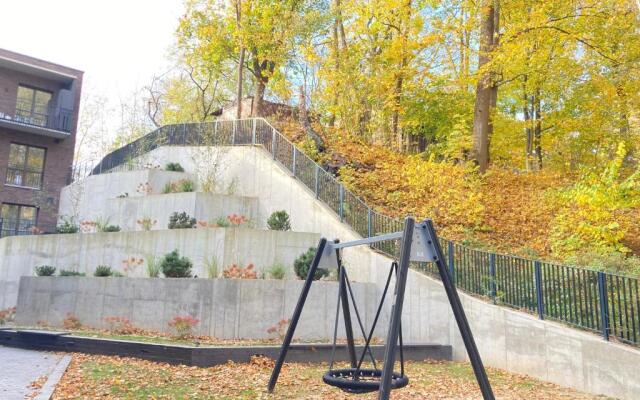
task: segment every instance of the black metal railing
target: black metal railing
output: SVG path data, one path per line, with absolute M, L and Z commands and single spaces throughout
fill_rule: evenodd
M 53 224 L 39 224 L 32 220 L 8 218 L 0 218 L 0 238 L 11 236 L 24 236 L 41 234 L 56 233 L 56 226 Z
M 63 108 L 45 107 L 38 107 L 29 102 L 17 100 L 15 104 L 10 104 L 5 101 L 0 101 L 0 119 L 22 125 L 44 128 L 68 133 L 71 132 L 72 124 L 73 110 Z
M 446 239 L 440 239 L 446 255 L 450 274 L 458 287 L 469 293 L 486 297 L 495 303 L 537 314 L 539 318 L 560 321 L 585 330 L 600 333 L 607 340 L 612 337 L 622 342 L 636 345 L 640 344 L 640 297 L 638 289 L 638 278 L 618 275 L 589 269 L 551 263 L 473 249 Z M 160 146 L 243 145 L 261 146 L 275 161 L 288 171 L 333 211 L 345 223 L 361 236 L 368 237 L 402 230 L 402 224 L 400 220 L 378 213 L 345 187 L 332 175 L 297 148 L 263 118 L 233 121 L 217 121 L 212 123 L 171 125 L 162 127 L 106 156 L 93 168 L 84 167 L 71 175 L 76 180 L 90 174 L 99 174 L 129 168 L 142 168 L 136 158 Z M 398 242 L 385 242 L 374 245 L 375 249 L 393 257 L 398 253 Z M 416 264 L 413 268 L 433 276 L 438 276 L 432 264 Z

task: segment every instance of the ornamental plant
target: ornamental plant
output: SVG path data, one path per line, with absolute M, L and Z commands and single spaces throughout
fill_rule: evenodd
M 17 307 L 12 307 L 6 309 L 0 310 L 0 325 L 4 325 L 5 323 L 12 322 L 15 316 L 16 308 Z
M 97 277 L 109 277 L 113 275 L 113 271 L 112 271 L 110 266 L 103 265 L 99 265 L 94 272 L 94 276 Z
M 175 212 L 170 215 L 168 227 L 170 229 L 188 229 L 193 228 L 196 224 L 196 219 L 190 216 L 185 212 Z
M 191 316 L 176 316 L 168 323 L 169 327 L 176 331 L 176 337 L 179 339 L 185 339 L 192 336 L 192 331 L 194 327 L 198 324 L 199 320 Z
M 257 279 L 257 274 L 252 263 L 243 268 L 235 264 L 231 264 L 233 265 L 226 267 L 223 271 L 223 277 L 227 278 L 242 279 Z
M 62 217 L 56 228 L 56 233 L 61 234 L 71 234 L 76 233 L 80 230 L 79 226 L 75 223 L 73 219 L 68 217 Z
M 165 169 L 167 171 L 180 172 L 184 172 L 184 168 L 182 167 L 180 163 L 174 162 L 170 162 L 166 164 Z
M 160 266 L 163 273 L 165 277 L 184 278 L 188 278 L 192 277 L 192 262 L 188 258 L 184 257 L 180 257 L 177 249 L 165 255 L 161 262 Z
M 136 223 L 140 226 L 143 231 L 150 231 L 157 222 L 157 220 L 149 217 L 145 217 L 137 220 Z
M 316 247 L 310 247 L 307 251 L 299 256 L 294 262 L 294 270 L 297 276 L 301 279 L 306 279 L 312 262 L 316 252 Z M 314 280 L 318 280 L 324 277 L 329 275 L 329 270 L 322 268 L 317 268 L 313 278 Z
M 59 273 L 59 276 L 63 277 L 76 276 L 83 276 L 87 275 L 83 272 L 80 272 L 71 270 L 67 270 L 61 269 Z
M 290 219 L 288 213 L 284 210 L 280 210 L 272 213 L 267 221 L 267 225 L 270 230 L 287 231 L 291 230 Z
M 249 219 L 243 215 L 236 214 L 232 214 L 227 217 L 227 219 L 232 227 L 238 227 L 250 221 L 249 220 Z
M 114 333 L 119 334 L 124 334 L 124 335 L 136 333 L 137 329 L 133 326 L 129 319 L 125 317 L 112 316 L 108 316 L 103 318 L 107 326 L 107 330 Z
M 40 266 L 36 266 L 35 269 L 36 276 L 52 276 L 56 273 L 56 268 L 52 266 L 48 265 L 42 265 Z

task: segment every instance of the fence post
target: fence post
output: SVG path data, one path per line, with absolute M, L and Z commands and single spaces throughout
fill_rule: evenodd
M 343 222 L 344 218 L 344 187 L 341 185 L 339 185 L 339 213 L 340 221 Z
M 296 175 L 296 147 L 292 145 L 292 168 L 291 168 L 293 176 L 294 178 Z
M 275 161 L 276 157 L 277 146 L 276 137 L 276 133 L 275 128 L 272 128 L 272 148 L 273 158 Z
M 490 280 L 489 284 L 490 296 L 494 304 L 496 303 L 497 290 L 496 279 L 496 255 L 493 253 L 489 253 L 489 270 Z
M 235 145 L 235 140 L 237 132 L 237 120 L 234 120 L 233 122 L 233 126 L 231 142 L 232 145 Z
M 256 145 L 256 118 L 252 119 L 252 145 Z
M 315 171 L 314 169 L 315 175 L 315 181 L 314 190 L 316 198 L 317 200 L 319 197 L 319 167 L 316 163 L 315 166 Z
M 372 237 L 373 235 L 373 216 L 372 209 L 369 207 L 368 206 L 367 213 L 367 219 L 368 233 L 368 237 Z
M 602 272 L 598 272 L 598 288 L 600 309 L 601 321 L 603 338 L 608 341 L 609 340 L 610 326 L 608 307 L 608 302 L 606 286 L 606 275 Z
M 448 241 L 448 264 L 450 277 L 452 281 L 452 282 L 455 286 L 455 269 L 454 262 L 455 264 L 454 244 L 452 241 Z
M 536 260 L 534 264 L 535 268 L 535 280 L 537 303 L 537 308 L 539 319 L 544 320 L 544 301 L 543 290 L 542 277 L 541 262 Z

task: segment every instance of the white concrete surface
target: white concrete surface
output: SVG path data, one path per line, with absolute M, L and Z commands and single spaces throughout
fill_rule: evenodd
M 49 387 L 46 386 L 47 378 L 54 372 L 64 356 L 53 353 L 5 347 L 0 345 L 0 399 L 7 400 L 22 400 L 30 398 L 38 398 L 42 391 L 50 393 Z M 30 387 L 34 381 L 44 384 L 42 388 Z
M 225 279 L 145 278 L 43 277 L 22 277 L 15 324 L 26 326 L 36 325 L 40 321 L 45 321 L 52 326 L 60 326 L 67 313 L 75 314 L 82 324 L 98 328 L 108 328 L 104 318 L 112 316 L 128 318 L 134 326 L 155 331 L 171 332 L 168 323 L 176 316 L 191 316 L 200 320 L 193 332 L 225 339 L 251 339 L 278 338 L 278 334 L 269 334 L 267 330 L 283 319 L 290 319 L 299 296 L 303 284 L 302 280 Z M 333 332 L 338 286 L 337 282 L 317 281 L 312 285 L 295 337 L 304 340 L 331 340 Z M 377 288 L 372 283 L 353 283 L 353 288 L 359 311 L 364 323 L 368 325 L 372 323 L 376 310 L 374 300 L 377 296 Z M 341 336 L 344 331 L 341 323 L 339 330 Z
M 286 267 L 288 277 L 294 277 L 293 261 L 310 247 L 317 245 L 320 235 L 312 233 L 274 231 L 239 228 L 198 228 L 140 232 L 124 232 L 6 237 L 0 240 L 0 309 L 15 305 L 18 293 L 18 281 L 21 276 L 33 276 L 35 267 L 41 265 L 51 265 L 59 269 L 74 270 L 92 275 L 97 265 L 108 265 L 113 269 L 134 277 L 147 277 L 146 261 L 154 256 L 158 258 L 175 249 L 179 250 L 180 255 L 188 257 L 194 263 L 193 274 L 207 278 L 207 263 L 217 259 L 219 274 L 226 267 L 234 263 L 243 266 L 253 263 L 259 273 L 279 262 Z M 145 261 L 126 271 L 124 261 L 132 258 Z

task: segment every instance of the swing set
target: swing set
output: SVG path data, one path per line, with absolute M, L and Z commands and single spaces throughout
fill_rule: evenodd
M 333 339 L 332 354 L 328 370 L 323 377 L 323 382 L 349 393 L 358 394 L 378 391 L 378 400 L 388 400 L 392 389 L 399 389 L 409 384 L 409 378 L 405 375 L 401 317 L 410 262 L 431 262 L 436 264 L 484 400 L 495 400 L 494 395 L 456 289 L 449 274 L 437 236 L 431 220 L 425 220 L 418 223 L 411 217 L 406 217 L 403 231 L 342 243 L 338 241 L 330 242 L 323 237 L 319 243 L 284 339 L 279 356 L 274 366 L 268 386 L 269 393 L 273 392 L 283 365 L 316 272 L 319 267 L 337 269 L 339 285 Z M 371 244 L 401 239 L 399 261 L 392 262 L 383 292 L 372 325 L 367 333 L 359 313 L 347 271 L 342 263 L 341 250 L 346 248 Z M 370 346 L 392 279 L 395 274 L 395 288 L 393 292 L 389 325 L 381 368 L 377 364 Z M 339 317 L 341 308 L 344 321 L 350 364 L 350 368 L 334 369 Z M 356 353 L 350 305 L 350 300 L 365 344 L 359 357 Z M 363 361 L 368 357 L 371 362 L 372 368 L 363 368 Z M 400 372 L 394 372 L 397 354 L 400 360 Z

